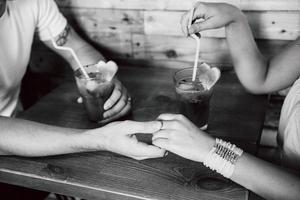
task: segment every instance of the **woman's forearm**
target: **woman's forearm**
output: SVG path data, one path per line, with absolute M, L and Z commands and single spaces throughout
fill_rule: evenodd
M 262 55 L 257 47 L 249 25 L 245 16 L 240 12 L 234 21 L 225 27 L 226 33 L 226 38 L 227 42 L 235 69 L 238 76 L 243 85 L 250 91 L 255 93 L 259 93 L 264 92 L 264 87 L 265 79 L 268 69 L 268 63 L 266 59 Z
M 267 199 L 277 199 L 294 200 L 299 199 L 300 193 L 300 179 L 296 175 L 289 173 L 278 167 L 251 155 L 246 153 L 244 153 L 238 160 L 235 167 L 235 170 L 231 179 L 235 182 L 241 185 Z
M 254 93 L 268 93 L 280 90 L 290 86 L 300 75 L 300 69 L 299 65 L 300 59 L 299 52 L 300 54 L 300 38 L 283 49 L 276 55 L 270 58 L 265 58 L 261 53 L 257 46 L 246 17 L 241 13 L 236 16 L 234 21 L 225 27 L 226 31 L 226 39 L 237 75 L 245 88 Z

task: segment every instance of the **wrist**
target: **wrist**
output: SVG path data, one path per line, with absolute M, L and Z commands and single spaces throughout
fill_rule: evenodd
M 242 156 L 243 152 L 243 150 L 239 148 L 235 145 L 217 138 L 214 146 L 206 156 L 203 163 L 204 165 L 212 170 L 217 172 L 227 178 L 231 178 L 233 174 L 235 169 L 235 165 L 238 159 Z
M 206 156 L 211 150 L 214 146 L 215 144 L 215 139 L 212 137 L 208 136 L 206 140 L 205 146 L 204 144 L 203 146 L 204 148 L 203 153 L 200 159 L 200 162 L 203 162 Z
M 231 22 L 227 25 L 225 26 L 226 30 L 228 28 L 237 28 L 246 24 L 248 24 L 248 22 L 247 18 L 240 10 L 236 8 L 236 10 L 234 10 L 232 16 L 233 16 Z
M 105 136 L 99 131 L 96 131 L 92 129 L 90 130 L 85 130 L 80 133 L 73 136 L 74 138 L 74 148 L 78 151 L 97 151 L 106 150 L 106 148 L 104 148 L 108 145 L 105 145 L 107 140 Z
M 208 135 L 203 138 L 203 136 L 197 139 L 196 141 L 198 141 L 195 146 L 191 148 L 190 156 L 191 155 L 193 156 L 189 159 L 195 160 L 194 161 L 203 163 L 204 160 L 207 155 L 213 147 L 215 143 L 215 139 L 212 137 Z

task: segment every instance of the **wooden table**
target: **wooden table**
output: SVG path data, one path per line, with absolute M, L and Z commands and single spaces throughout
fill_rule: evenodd
M 75 196 L 87 199 L 115 199 L 154 199 L 165 200 L 174 199 L 178 200 L 189 199 L 248 199 L 248 191 L 232 182 L 209 170 L 199 163 L 193 162 L 172 154 L 164 158 L 138 161 L 108 152 L 93 152 L 38 158 L 26 158 L 10 156 L 0 156 L 0 181 L 7 183 L 58 193 Z M 233 73 L 225 72 L 215 88 L 214 94 L 212 98 L 208 132 L 215 136 L 225 138 L 238 144 L 251 153 L 256 153 L 264 118 L 266 101 L 266 96 L 256 96 L 246 93 Z M 133 98 L 133 113 L 126 118 L 140 121 L 153 120 L 161 113 L 168 112 L 174 113 L 178 112 L 172 80 L 174 70 L 164 69 L 129 68 L 123 67 L 119 73 L 119 77 L 128 89 Z M 54 125 L 77 128 L 90 128 L 98 126 L 88 121 L 83 105 L 77 104 L 76 99 L 78 95 L 74 82 L 69 82 L 57 88 L 20 116 L 21 118 Z

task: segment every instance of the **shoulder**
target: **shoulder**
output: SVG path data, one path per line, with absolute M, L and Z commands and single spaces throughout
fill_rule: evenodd
M 11 4 L 15 4 L 17 7 L 26 8 L 30 8 L 35 11 L 38 11 L 42 9 L 48 9 L 54 6 L 56 6 L 56 2 L 53 0 L 20 0 L 16 1 L 7 1 L 11 3 Z

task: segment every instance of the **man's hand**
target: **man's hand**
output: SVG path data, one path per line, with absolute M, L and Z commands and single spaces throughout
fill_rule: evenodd
M 135 135 L 133 135 L 137 133 L 142 134 L 151 134 L 156 132 L 161 128 L 161 123 L 157 121 L 149 122 L 122 121 L 124 122 L 114 122 L 107 125 L 103 127 L 98 129 L 90 130 L 86 133 L 90 136 L 87 142 L 87 148 L 94 150 L 103 150 L 110 151 L 116 153 L 139 160 L 152 158 L 163 157 L 165 153 L 165 150 L 155 146 L 146 144 L 138 141 Z M 92 147 L 90 147 L 90 142 L 92 142 Z
M 214 139 L 202 131 L 191 122 L 187 118 L 182 115 L 168 114 L 162 114 L 157 118 L 162 121 L 163 125 L 160 130 L 154 134 L 152 140 L 153 140 L 153 144 L 157 146 L 179 155 L 185 158 L 195 161 L 199 162 L 203 162 L 205 157 L 214 145 Z
M 125 115 L 130 111 L 131 107 L 131 98 L 128 93 L 126 89 L 119 80 L 115 79 L 111 81 L 115 82 L 114 83 L 114 89 L 111 95 L 107 100 L 104 105 L 104 110 L 106 111 L 102 114 L 104 119 L 100 122 L 102 123 L 106 123 L 110 121 L 112 121 L 121 117 Z
M 182 16 L 181 23 L 182 29 L 185 34 L 188 35 L 192 34 L 197 33 L 204 30 L 220 28 L 226 26 L 231 23 L 238 20 L 243 19 L 243 15 L 238 8 L 235 7 L 229 4 L 219 3 L 201 3 L 199 2 L 195 4 L 194 9 L 193 22 L 199 19 L 203 20 L 201 22 L 197 22 L 193 23 L 189 28 L 190 22 L 190 18 L 189 20 L 192 11 L 187 12 Z

